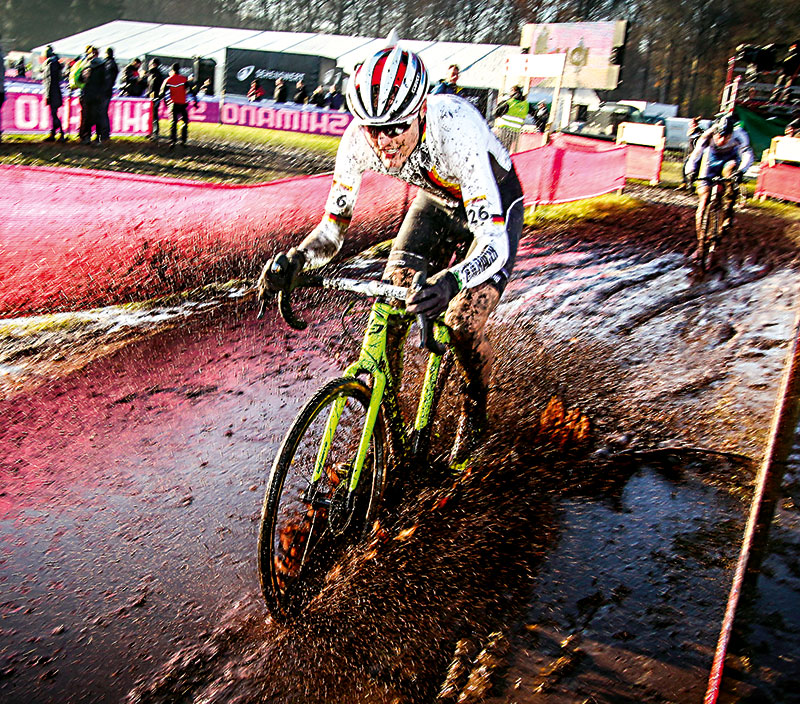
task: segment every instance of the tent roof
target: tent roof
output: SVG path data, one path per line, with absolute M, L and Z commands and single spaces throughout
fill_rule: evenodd
M 142 58 L 147 54 L 180 58 L 207 57 L 223 63 L 227 47 L 233 48 L 317 55 L 336 60 L 339 67 L 350 73 L 357 63 L 384 45 L 385 39 L 310 33 L 280 32 L 230 28 L 140 22 L 116 20 L 49 43 L 60 56 L 68 57 L 79 56 L 89 44 L 102 48 L 113 47 L 117 60 L 126 62 L 137 56 Z M 457 63 L 461 69 L 460 84 L 473 87 L 500 87 L 506 55 L 519 53 L 519 47 L 502 45 L 410 40 L 401 40 L 402 45 L 420 54 L 428 69 L 432 82 L 445 77 L 450 64 Z M 42 54 L 45 44 L 32 50 Z

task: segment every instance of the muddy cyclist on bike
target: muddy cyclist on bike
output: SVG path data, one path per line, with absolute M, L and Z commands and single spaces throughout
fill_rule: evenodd
M 719 118 L 711 128 L 705 131 L 699 139 L 685 166 L 686 174 L 691 181 L 698 180 L 697 190 L 699 201 L 696 213 L 696 228 L 699 238 L 702 234 L 702 214 L 709 197 L 710 181 L 716 177 L 730 178 L 739 183 L 744 174 L 753 162 L 754 157 L 747 134 L 742 128 L 736 127 L 734 115 L 728 114 Z M 736 192 L 734 188 L 727 188 L 725 195 L 725 212 L 722 224 L 722 236 L 726 233 L 732 221 Z
M 434 317 L 446 311 L 445 321 L 452 329 L 457 357 L 464 381 L 463 407 L 450 462 L 461 462 L 468 457 L 485 429 L 488 386 L 494 354 L 484 330 L 488 317 L 496 307 L 511 273 L 523 224 L 522 190 L 509 155 L 472 104 L 454 95 L 428 95 L 428 74 L 419 56 L 391 42 L 356 68 L 347 88 L 347 104 L 354 117 L 343 136 L 337 154 L 333 181 L 321 223 L 297 246 L 267 262 L 259 280 L 259 294 L 289 288 L 300 270 L 324 266 L 340 250 L 353 210 L 364 171 L 388 174 L 420 188 L 393 243 L 384 275 L 396 285 L 409 287 L 416 272 L 428 268 L 426 286 L 410 294 L 406 301 L 408 312 Z M 392 329 L 390 349 L 399 351 L 392 365 L 400 369 L 402 342 L 408 330 L 408 324 Z

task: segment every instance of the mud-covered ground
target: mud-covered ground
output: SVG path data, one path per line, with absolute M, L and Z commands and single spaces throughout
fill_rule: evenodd
M 247 294 L 195 309 L 181 307 L 123 330 L 98 323 L 87 345 L 86 327 L 26 331 L 28 345 L 5 339 L 6 399 L 0 402 L 0 511 L 0 629 L 0 696 L 4 701 L 425 703 L 700 702 L 703 696 L 748 508 L 753 472 L 761 458 L 799 301 L 798 225 L 749 211 L 739 213 L 722 272 L 698 278 L 688 264 L 693 212 L 679 204 L 644 202 L 640 207 L 575 223 L 527 228 L 514 276 L 490 329 L 499 356 L 492 383 L 492 431 L 469 472 L 453 479 L 432 466 L 418 468 L 400 507 L 382 518 L 380 529 L 345 557 L 299 616 L 285 625 L 271 622 L 260 601 L 254 560 L 257 523 L 268 464 L 291 418 L 309 393 L 348 362 L 360 333 L 342 334 L 338 302 L 310 301 L 308 331 L 291 334 L 273 312 L 256 322 Z M 797 701 L 800 646 L 797 494 L 800 456 L 791 460 L 755 599 L 742 609 L 721 701 Z M 444 402 L 441 447 L 445 451 L 454 408 Z

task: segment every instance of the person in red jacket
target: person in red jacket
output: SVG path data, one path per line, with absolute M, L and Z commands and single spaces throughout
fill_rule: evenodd
M 170 148 L 174 148 L 177 141 L 177 125 L 179 118 L 183 121 L 181 133 L 181 143 L 184 147 L 187 141 L 189 120 L 188 113 L 188 98 L 193 98 L 195 108 L 198 103 L 194 88 L 186 76 L 180 74 L 180 65 L 176 63 L 172 65 L 170 74 L 163 84 L 162 89 L 162 98 L 166 100 L 170 106 L 172 121 L 171 125 Z

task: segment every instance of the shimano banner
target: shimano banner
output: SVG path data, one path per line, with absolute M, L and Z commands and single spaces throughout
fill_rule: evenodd
M 289 100 L 293 94 L 298 81 L 303 80 L 310 94 L 316 86 L 324 83 L 324 78 L 337 68 L 335 60 L 319 56 L 227 48 L 226 52 L 224 90 L 226 94 L 246 95 L 253 80 L 259 81 L 268 98 L 272 98 L 276 79 L 281 78 L 287 86 Z

